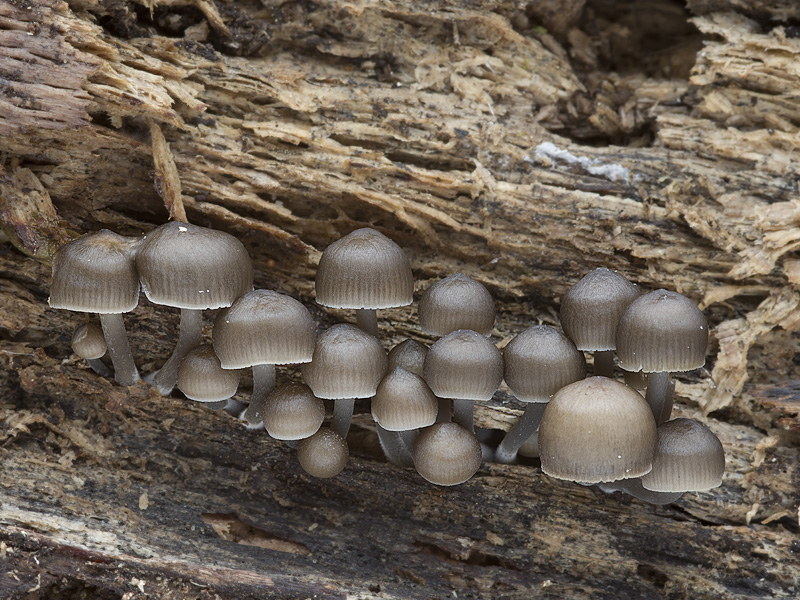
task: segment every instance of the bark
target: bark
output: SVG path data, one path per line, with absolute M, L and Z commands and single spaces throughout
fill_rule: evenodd
M 18 598 L 207 598 L 406 597 L 743 598 L 798 597 L 798 374 L 796 329 L 800 326 L 800 210 L 797 199 L 800 50 L 795 2 L 693 1 L 687 10 L 671 2 L 559 2 L 363 0 L 310 2 L 179 0 L 0 0 L 0 298 L 0 597 Z M 94 374 L 69 349 L 72 330 L 85 316 L 47 308 L 50 256 L 66 239 L 104 226 L 123 234 L 141 234 L 184 209 L 188 221 L 229 231 L 241 238 L 254 258 L 256 286 L 291 293 L 311 307 L 321 326 L 356 317 L 348 311 L 324 311 L 313 304 L 313 274 L 322 248 L 361 225 L 379 228 L 409 251 L 419 288 L 459 270 L 489 286 L 500 309 L 493 339 L 502 345 L 533 322 L 556 324 L 559 299 L 588 269 L 608 265 L 647 289 L 666 286 L 692 297 L 709 317 L 713 338 L 706 370 L 678 377 L 676 413 L 705 421 L 723 441 L 728 461 L 723 487 L 661 507 L 546 478 L 533 461 L 515 465 L 487 464 L 465 485 L 443 490 L 382 460 L 367 405 L 357 404 L 349 466 L 334 480 L 315 480 L 302 473 L 293 451 L 222 412 L 158 393 L 144 382 L 126 389 Z M 142 374 L 162 364 L 173 346 L 179 313 L 144 301 L 125 321 Z M 502 390 L 491 402 L 476 404 L 476 426 L 507 430 L 522 408 Z M 379 326 L 387 346 L 409 336 L 424 342 L 412 307 L 382 311 Z

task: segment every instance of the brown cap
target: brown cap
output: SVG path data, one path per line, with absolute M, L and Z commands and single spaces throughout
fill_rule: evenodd
M 423 378 L 423 373 L 424 361 L 428 351 L 427 346 L 412 339 L 408 339 L 394 346 L 390 351 L 388 355 L 388 372 L 399 366 Z
M 562 301 L 560 312 L 561 326 L 568 337 L 573 340 L 579 350 L 592 351 L 614 350 L 616 346 L 615 336 L 617 324 L 622 313 L 633 300 L 639 296 L 639 288 L 623 276 L 606 268 L 599 268 L 590 272 L 569 289 Z
M 476 473 L 481 464 L 482 456 L 480 443 L 473 433 L 453 422 L 438 423 L 422 431 L 415 442 L 413 451 L 415 467 L 420 475 L 428 481 L 437 485 L 448 486 L 464 483 Z
M 705 316 L 691 300 L 676 292 L 660 289 L 641 296 L 632 302 L 621 316 L 616 333 L 617 349 L 621 368 L 628 371 L 661 372 L 676 372 L 692 370 L 703 366 L 708 342 L 708 326 Z
M 503 350 L 506 383 L 520 401 L 527 402 L 548 402 L 553 394 L 566 385 L 585 377 L 586 369 L 584 354 L 576 348 L 574 343 L 562 333 L 552 327 L 545 325 L 536 325 L 518 334 Z
M 502 355 L 495 345 L 483 335 L 471 330 L 460 330 L 450 333 L 436 341 L 429 350 L 424 363 L 424 379 L 437 397 L 470 400 L 490 400 L 498 388 L 503 379 L 503 362 Z
M 260 416 L 269 435 L 278 440 L 297 440 L 309 437 L 318 431 L 324 421 L 325 409 L 323 401 L 315 396 L 309 387 L 302 384 L 290 383 L 276 388 L 268 395 L 264 404 L 260 411 Z
M 189 399 L 201 402 L 216 402 L 232 397 L 237 391 L 240 375 L 239 371 L 225 370 L 221 368 L 220 363 L 211 345 L 205 344 L 193 348 L 183 359 L 178 369 L 178 375 L 177 386 Z
M 213 332 L 213 344 L 224 369 L 243 368 L 259 364 L 290 364 L 305 363 L 311 360 L 314 347 L 316 326 L 310 313 L 303 304 L 291 297 L 274 291 L 260 289 L 245 293 L 234 301 L 233 305 L 217 314 Z
M 422 330 L 430 334 L 441 336 L 460 329 L 476 331 L 487 336 L 491 334 L 495 319 L 496 311 L 493 299 L 487 289 L 480 283 L 462 273 L 456 273 L 436 282 L 424 291 L 419 300 L 418 313 L 419 323 Z
M 694 420 L 683 418 L 678 418 L 661 424 L 658 428 L 658 440 L 652 470 L 642 478 L 642 484 L 645 489 L 658 492 L 680 492 L 709 490 L 721 485 L 725 467 L 725 457 L 723 447 L 719 439 L 708 427 Z
M 389 431 L 406 431 L 432 425 L 436 420 L 438 408 L 438 401 L 423 379 L 417 375 L 401 367 L 396 367 L 381 381 L 371 402 L 371 410 L 373 418 L 380 426 Z
M 378 385 L 385 373 L 387 365 L 387 356 L 378 339 L 349 324 L 335 324 L 318 337 L 311 362 L 302 366 L 303 379 L 311 388 L 317 397 L 325 399 L 341 399 L 366 398 L 374 395 Z
M 320 478 L 330 478 L 341 472 L 346 465 L 349 455 L 348 447 L 344 439 L 336 433 L 327 428 L 322 428 L 313 435 L 301 441 L 297 449 L 297 457 L 303 469 L 312 476 Z
M 413 300 L 413 279 L 409 260 L 401 248 L 394 242 L 374 229 L 364 228 L 356 230 L 334 242 L 323 252 L 317 270 L 315 285 L 317 302 L 323 306 L 334 308 L 361 309 L 380 309 L 408 305 Z
M 138 305 L 140 286 L 134 263 L 134 255 L 139 239 L 124 237 L 105 229 L 98 232 L 85 235 L 62 246 L 55 254 L 52 267 L 52 283 L 48 303 L 53 308 L 104 314 L 118 314 L 132 311 Z
M 72 341 L 72 348 L 76 355 L 86 360 L 98 359 L 104 356 L 107 350 L 107 346 L 102 329 L 98 324 L 91 322 L 80 325 L 76 328 L 73 334 Z
M 241 242 L 230 234 L 182 222 L 172 221 L 160 226 L 146 235 L 136 254 L 136 267 L 145 295 L 153 303 L 188 309 L 212 309 L 230 306 L 236 298 L 253 289 L 253 277 L 251 259 Z
M 539 429 L 539 448 L 542 471 L 556 478 L 591 484 L 641 476 L 650 471 L 657 438 L 655 421 L 647 403 L 639 393 L 623 384 L 604 377 L 592 377 L 567 385 L 554 395 L 544 411 Z

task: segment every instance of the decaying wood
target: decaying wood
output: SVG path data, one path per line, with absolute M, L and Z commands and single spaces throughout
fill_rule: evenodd
M 800 326 L 800 210 L 797 173 L 800 69 L 796 2 L 691 1 L 691 13 L 671 2 L 584 0 L 561 2 L 362 0 L 335 2 L 164 0 L 0 0 L 0 225 L 7 241 L 0 249 L 0 596 L 18 598 L 203 598 L 410 597 L 795 598 L 800 594 L 798 476 L 797 330 Z M 695 298 L 713 324 L 708 369 L 680 379 L 678 413 L 705 421 L 722 439 L 729 460 L 723 487 L 662 508 L 543 477 L 535 465 L 486 465 L 465 486 L 442 490 L 382 461 L 368 415 L 358 417 L 351 437 L 352 461 L 339 477 L 323 482 L 304 475 L 291 450 L 176 397 L 163 399 L 145 384 L 124 389 L 91 373 L 69 350 L 70 333 L 85 317 L 46 308 L 50 256 L 65 239 L 102 227 L 137 235 L 181 211 L 192 221 L 239 235 L 254 258 L 257 286 L 290 292 L 309 304 L 321 325 L 353 317 L 345 311 L 324 312 L 313 304 L 313 274 L 321 249 L 342 234 L 365 224 L 382 229 L 408 250 L 420 286 L 462 270 L 489 286 L 501 310 L 494 337 L 501 345 L 532 322 L 557 323 L 558 301 L 568 287 L 594 266 L 611 266 L 646 288 L 665 286 Z M 178 315 L 144 302 L 127 320 L 142 371 L 154 370 L 169 353 Z M 478 424 L 506 430 L 519 410 L 504 392 L 478 409 Z M 410 335 L 424 341 L 410 308 L 389 310 L 381 327 L 388 344 Z

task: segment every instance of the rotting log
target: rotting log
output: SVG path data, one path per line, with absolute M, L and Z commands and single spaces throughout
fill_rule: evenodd
M 755 598 L 800 596 L 798 521 L 798 346 L 800 269 L 797 161 L 800 71 L 796 2 L 690 1 L 688 10 L 673 2 L 446 0 L 435 4 L 379 0 L 300 2 L 180 0 L 0 0 L 0 220 L 5 237 L 0 254 L 0 596 L 14 598 L 466 598 Z M 145 232 L 184 206 L 190 221 L 238 234 L 254 257 L 257 285 L 294 294 L 310 306 L 321 325 L 353 317 L 345 311 L 324 312 L 313 304 L 313 272 L 321 250 L 341 234 L 366 224 L 384 230 L 408 250 L 420 287 L 459 269 L 484 282 L 497 298 L 500 314 L 494 337 L 501 344 L 533 322 L 556 324 L 559 298 L 586 270 L 609 265 L 646 288 L 664 286 L 689 295 L 703 307 L 711 322 L 713 341 L 707 369 L 679 380 L 677 413 L 704 420 L 722 439 L 729 459 L 723 487 L 660 507 L 543 477 L 535 465 L 485 465 L 466 485 L 444 490 L 383 462 L 364 406 L 351 435 L 352 462 L 335 480 L 317 481 L 301 472 L 292 451 L 177 397 L 163 399 L 144 384 L 126 389 L 98 377 L 69 352 L 69 338 L 83 316 L 46 308 L 50 255 L 67 238 L 105 226 L 127 235 Z M 127 320 L 142 371 L 152 370 L 169 354 L 178 314 L 144 302 Z M 505 430 L 519 408 L 502 393 L 478 409 L 478 425 Z M 424 341 L 410 308 L 391 310 L 381 325 L 387 344 L 409 335 Z

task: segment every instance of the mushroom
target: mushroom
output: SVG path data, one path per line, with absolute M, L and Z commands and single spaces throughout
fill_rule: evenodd
M 129 345 L 122 314 L 133 310 L 138 304 L 140 287 L 134 264 L 134 257 L 139 239 L 120 236 L 104 228 L 98 232 L 85 235 L 62 246 L 55 254 L 52 267 L 52 283 L 48 303 L 53 308 L 99 314 L 104 335 L 114 368 L 116 380 L 122 385 L 131 386 L 140 379 Z
M 437 423 L 421 432 L 414 445 L 414 464 L 419 474 L 428 481 L 437 485 L 450 486 L 463 483 L 472 477 L 480 467 L 482 459 L 481 446 L 474 433 L 453 422 Z
M 616 347 L 615 335 L 617 324 L 622 313 L 633 300 L 639 296 L 639 288 L 623 276 L 606 268 L 597 268 L 587 274 L 569 289 L 562 300 L 559 316 L 563 330 L 580 351 L 594 351 L 594 375 L 612 377 L 614 364 L 613 353 Z
M 240 376 L 240 371 L 225 370 L 221 367 L 219 359 L 210 344 L 202 344 L 190 350 L 181 361 L 177 371 L 177 385 L 187 398 L 198 402 L 211 403 L 226 401 L 237 392 Z
M 421 329 L 427 333 L 442 336 L 457 330 L 474 330 L 486 336 L 490 335 L 494 325 L 496 310 L 493 299 L 487 289 L 480 283 L 462 273 L 455 273 L 433 284 L 422 293 L 418 307 L 418 318 Z
M 253 289 L 253 277 L 251 259 L 241 242 L 230 234 L 182 222 L 172 221 L 160 226 L 145 236 L 136 254 L 136 267 L 145 295 L 151 302 L 181 308 L 181 316 L 179 338 L 172 354 L 164 365 L 153 377 L 153 383 L 163 395 L 168 395 L 176 383 L 178 365 L 188 351 L 201 343 L 202 310 L 229 307 L 237 297 Z
M 283 441 L 292 441 L 304 439 L 314 435 L 320 428 L 325 418 L 325 409 L 323 401 L 315 396 L 312 391 L 307 385 L 296 383 L 288 383 L 275 389 L 266 397 L 260 410 L 259 421 L 263 421 L 267 433 L 274 438 Z
M 301 441 L 297 449 L 297 457 L 303 469 L 312 476 L 320 478 L 330 478 L 341 472 L 346 465 L 349 455 L 347 444 L 342 436 L 326 428 L 320 428 L 315 434 Z
M 646 397 L 658 425 L 668 420 L 671 413 L 674 387 L 670 379 L 671 372 L 689 371 L 704 366 L 708 338 L 708 326 L 705 316 L 689 298 L 672 291 L 659 289 L 639 297 L 630 304 L 620 318 L 616 334 L 617 350 L 621 366 L 625 371 L 649 373 Z
M 388 357 L 388 366 L 387 371 L 391 372 L 394 368 L 399 366 L 423 378 L 424 361 L 428 351 L 428 347 L 423 344 L 411 339 L 407 339 L 395 345 L 389 352 Z
M 378 338 L 377 315 L 375 310 L 408 305 L 413 301 L 413 278 L 409 261 L 402 249 L 386 236 L 371 228 L 362 228 L 354 231 L 329 245 L 321 256 L 315 279 L 316 300 L 320 305 L 331 308 L 356 309 L 357 325 L 366 332 Z
M 537 429 L 545 408 L 552 395 L 565 386 L 583 378 L 587 372 L 584 355 L 567 336 L 547 325 L 538 325 L 529 328 L 516 336 L 504 349 L 505 381 L 518 400 L 526 403 L 526 408 L 521 418 L 507 433 L 496 449 L 495 460 L 507 464 L 513 461 L 519 448 Z
M 100 359 L 107 353 L 107 345 L 103 333 L 102 328 L 94 322 L 89 322 L 78 326 L 73 333 L 71 345 L 75 354 L 86 361 L 95 373 L 104 377 L 112 376 L 113 374 Z

